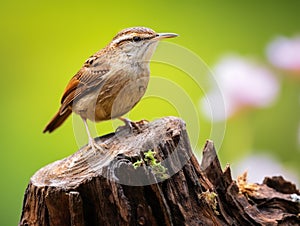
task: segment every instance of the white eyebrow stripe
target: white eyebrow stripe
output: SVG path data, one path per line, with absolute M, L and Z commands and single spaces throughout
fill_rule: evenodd
M 129 34 L 123 35 L 112 41 L 113 44 L 116 44 L 122 41 L 126 40 L 131 39 L 136 35 L 138 34 L 134 33 L 131 33 Z

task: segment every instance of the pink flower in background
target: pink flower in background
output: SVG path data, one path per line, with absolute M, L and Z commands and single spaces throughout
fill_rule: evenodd
M 282 69 L 294 72 L 298 72 L 299 76 L 300 74 L 300 36 L 297 36 L 293 38 L 279 37 L 275 39 L 268 45 L 266 50 L 269 61 L 275 66 Z
M 213 70 L 218 86 L 213 88 L 206 96 L 205 99 L 201 99 L 201 104 L 206 114 L 215 120 L 223 120 L 233 115 L 243 108 L 252 107 L 260 108 L 269 106 L 276 98 L 279 90 L 279 85 L 277 80 L 270 70 L 253 61 L 234 55 L 223 57 L 214 67 Z M 219 106 L 223 100 L 225 107 L 225 113 L 216 107 L 214 106 Z M 219 95 L 220 91 L 223 95 Z

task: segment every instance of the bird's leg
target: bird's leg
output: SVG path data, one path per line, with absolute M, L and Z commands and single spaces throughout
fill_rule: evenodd
M 98 151 L 97 150 L 101 152 L 103 154 L 105 151 L 105 145 L 98 145 L 93 138 L 90 133 L 87 122 L 86 118 L 82 118 L 83 121 L 88 135 L 89 140 L 88 147 L 92 148 L 94 151 Z
M 130 120 L 126 118 L 120 117 L 118 119 L 124 122 L 126 127 L 130 127 L 128 128 L 133 129 L 133 125 L 131 124 L 134 123 Z
M 138 124 L 133 121 L 130 120 L 126 118 L 121 117 L 117 118 L 125 123 L 125 126 L 130 128 L 130 130 L 133 130 L 134 128 L 138 130 L 139 131 L 141 131 L 141 129 Z

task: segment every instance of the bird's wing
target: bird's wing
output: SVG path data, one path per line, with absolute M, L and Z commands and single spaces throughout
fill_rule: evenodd
M 103 76 L 109 72 L 109 66 L 104 64 L 104 62 L 100 59 L 94 56 L 92 56 L 86 61 L 84 65 L 76 74 L 70 81 L 65 89 L 61 102 L 60 114 L 63 114 L 67 110 L 74 100 L 88 93 L 94 88 L 99 86 L 103 80 Z

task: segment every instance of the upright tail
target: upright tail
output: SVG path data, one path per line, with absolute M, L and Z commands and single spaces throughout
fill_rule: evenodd
M 59 110 L 56 114 L 51 120 L 48 124 L 43 131 L 43 133 L 49 132 L 50 133 L 60 126 L 68 117 L 72 112 L 73 111 L 69 109 L 67 110 L 62 114 L 60 114 Z

